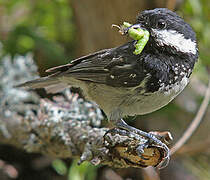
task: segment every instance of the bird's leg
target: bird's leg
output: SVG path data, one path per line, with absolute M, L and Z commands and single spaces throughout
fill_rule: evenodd
M 162 142 L 162 141 L 158 139 L 158 136 L 152 133 L 148 133 L 141 130 L 140 130 L 128 125 L 123 119 L 122 119 L 119 120 L 114 122 L 115 127 L 123 129 L 134 134 L 138 136 L 142 136 L 148 139 L 148 143 L 144 144 L 145 145 L 140 145 L 136 150 L 139 156 L 144 152 L 144 148 L 147 148 L 149 144 L 153 144 L 158 146 L 164 149 L 165 153 L 166 153 L 164 162 L 164 166 L 166 166 L 168 163 L 170 158 L 169 155 L 169 149 L 166 144 Z

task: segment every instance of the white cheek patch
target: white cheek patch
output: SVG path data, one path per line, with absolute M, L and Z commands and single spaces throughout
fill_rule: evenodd
M 152 29 L 152 35 L 153 33 L 156 37 L 156 39 L 155 39 L 160 46 L 164 46 L 165 45 L 170 46 L 175 48 L 179 51 L 183 52 L 184 53 L 190 53 L 195 54 L 197 53 L 197 49 L 196 42 L 192 41 L 191 39 L 187 39 L 181 34 L 174 30 L 165 30 L 167 29 L 162 30 Z

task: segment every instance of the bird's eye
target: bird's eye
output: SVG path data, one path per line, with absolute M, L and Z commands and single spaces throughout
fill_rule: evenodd
M 158 27 L 156 28 L 163 29 L 166 27 L 166 22 L 162 20 L 160 20 L 158 21 L 156 26 Z

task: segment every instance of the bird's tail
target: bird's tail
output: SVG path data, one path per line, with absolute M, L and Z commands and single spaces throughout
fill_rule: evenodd
M 42 77 L 34 80 L 28 81 L 22 84 L 15 86 L 18 87 L 23 87 L 27 89 L 34 89 L 43 88 L 49 93 L 56 93 L 60 91 L 61 91 L 69 86 L 70 85 L 60 82 L 58 78 L 47 76 L 49 77 Z

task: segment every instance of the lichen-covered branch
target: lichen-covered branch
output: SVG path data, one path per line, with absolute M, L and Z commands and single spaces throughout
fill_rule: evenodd
M 79 164 L 86 160 L 94 164 L 105 164 L 114 167 L 126 168 L 127 167 L 140 167 L 155 166 L 161 163 L 164 158 L 165 154 L 164 150 L 150 143 L 148 148 L 146 149 L 140 158 L 136 152 L 136 148 L 141 144 L 148 143 L 148 140 L 144 138 L 136 139 L 130 135 L 126 131 L 115 129 L 108 131 L 110 129 L 101 127 L 101 122 L 103 118 L 101 111 L 96 104 L 88 102 L 82 99 L 76 94 L 71 93 L 69 89 L 58 95 L 54 96 L 52 100 L 40 98 L 35 92 L 16 88 L 13 86 L 36 77 L 37 68 L 33 62 L 32 57 L 29 55 L 25 57 L 16 57 L 12 62 L 9 57 L 4 58 L 0 67 L 0 143 L 10 144 L 30 152 L 38 152 L 53 157 L 67 158 L 80 157 Z

